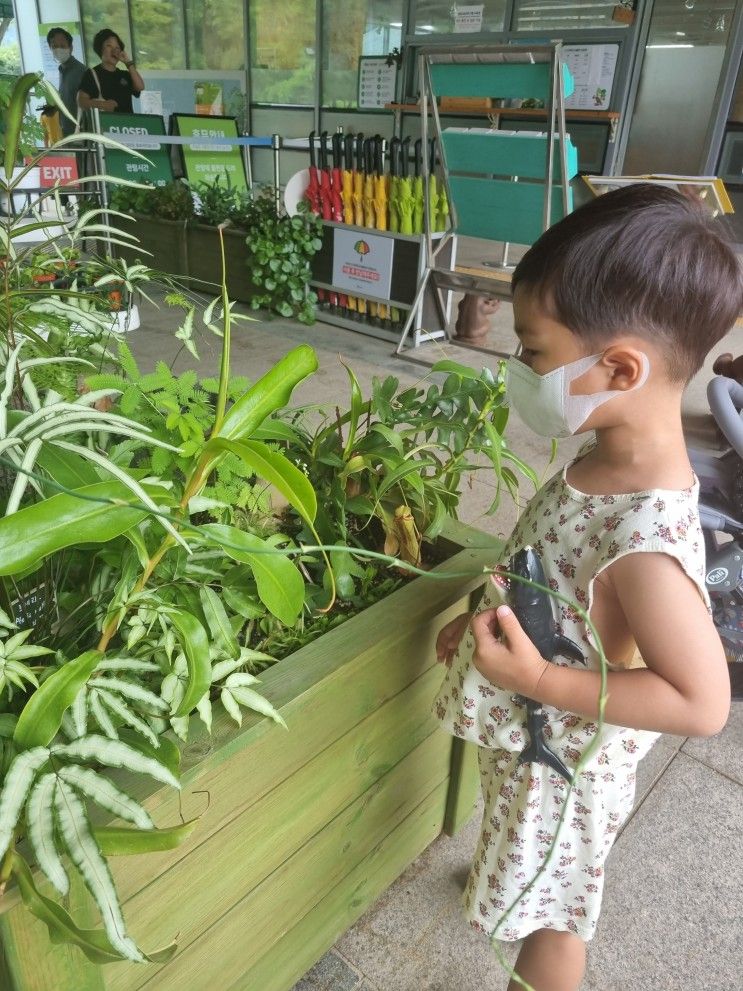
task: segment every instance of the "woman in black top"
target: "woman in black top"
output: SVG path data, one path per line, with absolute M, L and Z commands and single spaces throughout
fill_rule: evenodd
M 94 50 L 101 60 L 100 64 L 86 71 L 81 80 L 78 95 L 78 105 L 85 110 L 93 108 L 109 112 L 114 111 L 128 113 L 133 112 L 132 97 L 137 96 L 145 89 L 145 84 L 134 63 L 124 50 L 124 43 L 116 33 L 107 27 L 96 33 L 93 43 Z M 117 68 L 119 62 L 124 64 L 125 70 Z

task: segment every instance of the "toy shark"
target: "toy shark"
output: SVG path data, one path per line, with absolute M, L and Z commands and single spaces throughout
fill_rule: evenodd
M 585 665 L 586 659 L 578 645 L 558 632 L 554 618 L 551 598 L 546 592 L 511 578 L 508 596 L 508 602 L 525 632 L 534 644 L 542 657 L 549 661 L 559 655 L 579 660 Z M 572 781 L 572 774 L 558 756 L 549 749 L 543 735 L 543 729 L 547 719 L 541 703 L 526 698 L 527 718 L 527 728 L 530 740 L 519 756 L 519 763 L 539 762 L 553 769 L 568 781 Z M 517 552 L 510 560 L 509 570 L 512 574 L 546 587 L 547 583 L 540 557 L 532 546 L 527 546 Z

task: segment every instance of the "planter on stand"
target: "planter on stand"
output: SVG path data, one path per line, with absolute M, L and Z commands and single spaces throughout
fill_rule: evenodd
M 188 276 L 188 262 L 186 244 L 186 222 L 182 220 L 174 221 L 151 217 L 140 214 L 131 214 L 129 218 L 117 217 L 112 218 L 112 225 L 138 238 L 139 243 L 128 248 L 119 244 L 115 245 L 116 254 L 130 264 L 140 261 L 156 270 L 183 277 Z
M 261 674 L 262 690 L 287 721 L 289 732 L 266 719 L 248 717 L 239 730 L 226 717 L 216 721 L 212 737 L 204 733 L 183 749 L 183 794 L 118 775 L 118 782 L 146 805 L 160 827 L 200 816 L 197 828 L 186 843 L 170 852 L 110 861 L 133 935 L 148 950 L 178 939 L 178 952 L 168 964 L 93 966 L 75 948 L 51 945 L 44 925 L 25 912 L 12 891 L 0 902 L 0 933 L 7 991 L 183 991 L 203 991 L 216 983 L 225 991 L 288 991 L 442 830 L 452 834 L 471 815 L 478 787 L 473 748 L 443 733 L 429 711 L 443 671 L 435 661 L 434 640 L 442 624 L 468 607 L 470 593 L 482 584 L 482 567 L 497 557 L 496 541 L 459 523 L 448 525 L 439 547 L 451 556 L 434 570 L 455 576 L 446 580 L 416 579 Z

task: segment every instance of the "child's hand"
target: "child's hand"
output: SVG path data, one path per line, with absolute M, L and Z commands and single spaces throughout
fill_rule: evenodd
M 529 698 L 534 698 L 541 677 L 548 666 L 548 662 L 541 656 L 522 628 L 512 610 L 506 605 L 484 611 L 472 619 L 471 626 L 475 640 L 475 649 L 473 655 L 473 664 L 480 674 L 495 685 L 507 691 L 512 691 Z M 497 639 L 499 633 L 503 639 Z
M 450 667 L 455 653 L 471 619 L 471 613 L 462 613 L 443 627 L 437 636 L 436 649 L 437 661 Z

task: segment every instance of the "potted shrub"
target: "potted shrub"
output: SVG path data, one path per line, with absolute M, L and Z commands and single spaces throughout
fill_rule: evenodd
M 287 406 L 293 388 L 317 367 L 311 347 L 300 345 L 253 384 L 230 378 L 231 311 L 225 288 L 203 316 L 208 327 L 221 317 L 223 351 L 219 378 L 201 380 L 193 369 L 176 376 L 165 364 L 141 375 L 124 340 L 114 352 L 96 333 L 102 318 L 81 308 L 83 292 L 19 284 L 17 258 L 8 254 L 4 284 L 2 354 L 5 414 L 0 421 L 0 644 L 0 975 L 10 991 L 175 988 L 211 973 L 217 957 L 222 985 L 285 991 L 438 833 L 464 820 L 474 800 L 475 776 L 459 743 L 436 730 L 429 710 L 440 672 L 431 659 L 434 634 L 453 609 L 460 611 L 494 555 L 492 541 L 447 519 L 456 509 L 461 474 L 486 458 L 507 487 L 516 483 L 506 461 L 530 474 L 503 442 L 502 378 L 442 362 L 443 384 L 402 391 L 392 378 L 376 384 L 368 401 L 349 371 L 349 405 L 320 424 Z M 191 350 L 193 311 L 176 333 Z M 266 499 L 267 482 L 283 499 L 277 507 Z M 54 326 L 47 342 L 36 331 L 42 320 Z M 94 263 L 93 284 L 107 286 Z
M 251 200 L 250 194 L 222 182 L 218 175 L 213 182 L 200 184 L 194 188 L 195 214 L 187 229 L 187 239 L 190 285 L 193 289 L 209 292 L 219 291 L 223 276 L 221 263 L 220 238 L 217 228 L 221 226 L 224 249 L 225 271 L 224 275 L 228 293 L 231 299 L 249 303 L 256 290 L 247 263 L 244 227 L 246 210 Z

